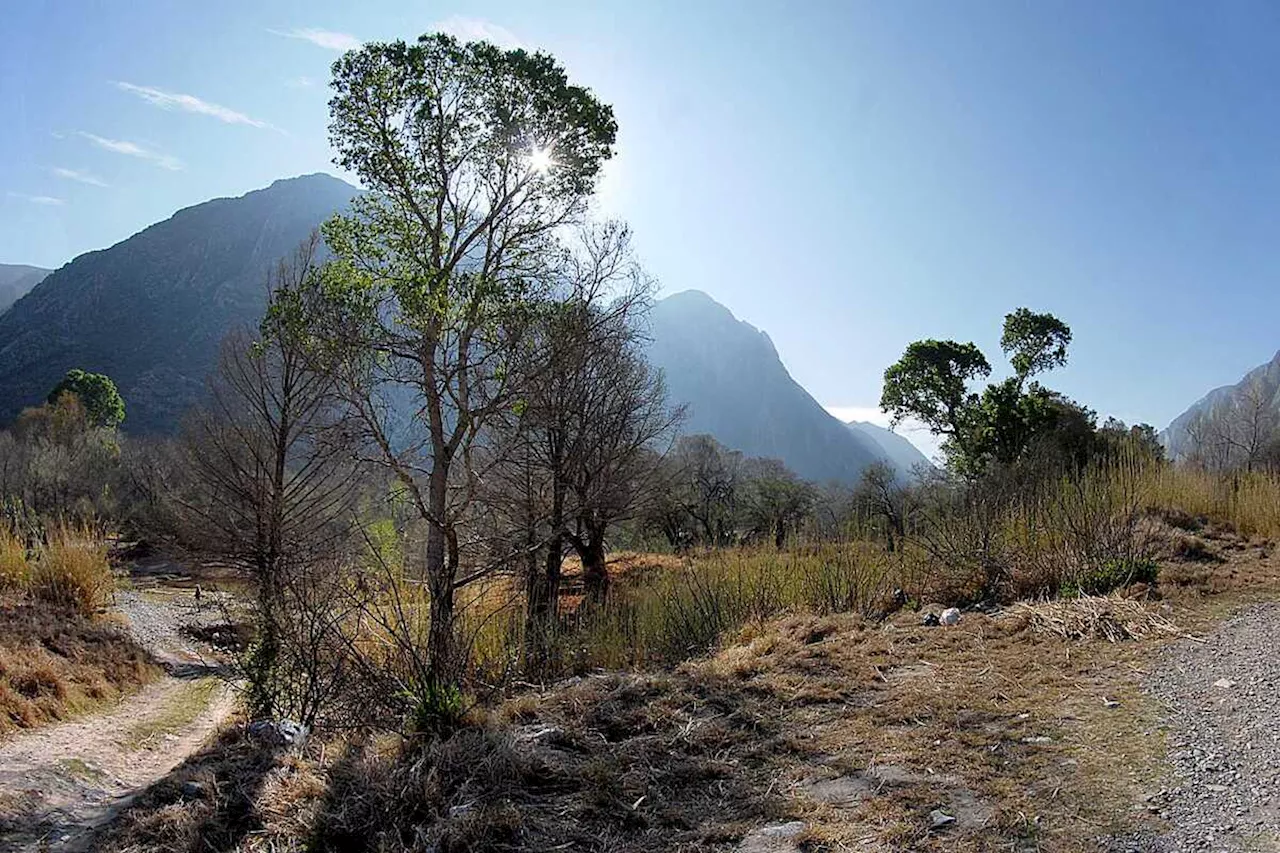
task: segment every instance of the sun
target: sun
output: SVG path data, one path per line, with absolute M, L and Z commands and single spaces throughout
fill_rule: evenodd
M 555 164 L 552 155 L 552 149 L 549 147 L 534 147 L 528 156 L 528 164 L 530 169 L 539 174 L 547 174 Z

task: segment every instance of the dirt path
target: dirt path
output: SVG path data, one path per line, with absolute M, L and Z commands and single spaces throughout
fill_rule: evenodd
M 214 607 L 196 608 L 192 590 L 162 585 L 119 593 L 116 606 L 129 620 L 131 633 L 164 664 L 168 675 L 106 712 L 30 732 L 0 743 L 0 807 L 6 833 L 0 836 L 0 851 L 85 850 L 94 830 L 109 821 L 140 790 L 164 776 L 197 749 L 234 709 L 234 691 L 218 673 L 216 653 L 179 630 L 185 625 L 212 625 L 222 620 Z
M 1169 825 L 1162 834 L 1134 838 L 1115 846 L 1115 850 L 1167 853 L 1190 850 L 1223 851 L 1280 851 L 1280 640 L 1280 602 L 1248 608 L 1215 630 L 1203 643 L 1184 641 L 1171 648 L 1152 672 L 1146 688 L 1165 706 L 1166 740 L 1172 772 L 1165 787 L 1149 795 L 1147 807 Z

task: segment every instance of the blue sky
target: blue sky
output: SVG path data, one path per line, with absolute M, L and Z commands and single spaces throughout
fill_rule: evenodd
M 57 266 L 84 251 L 105 247 L 191 203 L 261 187 L 278 177 L 332 168 L 326 135 L 327 65 L 348 42 L 413 36 L 437 27 L 548 50 L 617 110 L 621 150 L 602 187 L 602 210 L 632 222 L 643 261 L 667 292 L 700 287 L 771 336 L 792 374 L 826 406 L 853 411 L 876 405 L 882 372 L 912 339 L 929 336 L 975 340 L 995 361 L 1001 316 L 1019 305 L 1055 312 L 1076 331 L 1071 364 L 1049 382 L 1101 412 L 1162 426 L 1208 388 L 1235 380 L 1280 348 L 1280 228 L 1279 6 L 1261 4 L 982 2 L 626 3 L 232 2 L 12 2 L 0 22 L 0 261 Z

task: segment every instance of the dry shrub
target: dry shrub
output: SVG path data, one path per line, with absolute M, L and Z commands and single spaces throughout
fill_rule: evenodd
M 114 581 L 107 555 L 107 544 L 89 528 L 62 527 L 52 532 L 47 543 L 41 551 L 31 574 L 31 588 L 35 595 L 44 601 L 71 606 L 83 615 L 93 615 L 106 607 L 114 590 Z
M 25 546 L 21 539 L 10 532 L 4 525 L 0 525 L 0 591 L 25 589 L 29 585 L 31 573 Z
M 35 600 L 23 603 L 0 603 L 0 733 L 17 728 L 29 728 L 49 721 L 63 719 L 100 702 L 111 701 L 159 676 L 159 667 L 151 663 L 146 653 L 123 633 L 99 621 L 88 620 L 70 607 Z
M 1071 640 L 1079 640 L 1097 638 L 1115 642 L 1153 636 L 1180 635 L 1180 631 L 1177 626 L 1146 602 L 1113 596 L 1083 596 L 1078 598 L 1048 601 L 1019 603 L 1010 608 L 1010 616 L 1025 618 L 1032 630 Z

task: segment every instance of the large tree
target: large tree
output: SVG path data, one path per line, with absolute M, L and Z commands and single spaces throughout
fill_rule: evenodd
M 901 359 L 886 370 L 880 407 L 892 416 L 895 423 L 911 417 L 922 422 L 936 435 L 945 436 L 944 449 L 953 468 L 967 474 L 979 473 L 990 461 L 1009 464 L 1017 460 L 1038 438 L 1053 432 L 1064 419 L 1085 415 L 1092 431 L 1092 415 L 1066 398 L 1030 380 L 1035 375 L 1065 364 L 1072 335 L 1068 326 L 1054 316 L 1021 308 L 1005 316 L 1000 348 L 1009 356 L 1013 374 L 1008 379 L 990 384 L 979 394 L 970 386 L 991 373 L 990 364 L 976 345 L 948 340 L 925 340 L 910 344 Z
M 368 191 L 355 200 L 352 211 L 331 220 L 323 231 L 334 257 L 317 281 L 319 299 L 302 300 L 324 345 L 322 354 L 339 381 L 354 424 L 374 450 L 369 459 L 388 468 L 428 529 L 421 565 L 430 595 L 430 625 L 421 698 L 429 699 L 457 680 L 454 600 L 460 577 L 463 521 L 480 482 L 476 449 L 487 425 L 513 404 L 510 358 L 527 326 L 531 305 L 544 293 L 564 226 L 582 217 L 604 162 L 612 153 L 617 129 L 611 109 L 569 79 L 553 57 L 436 34 L 415 42 L 373 43 L 346 54 L 333 65 L 330 135 L 339 166 L 357 175 Z

